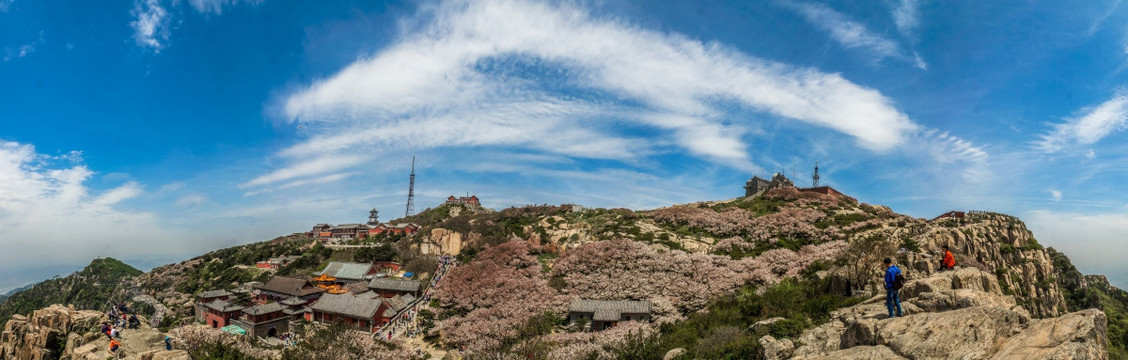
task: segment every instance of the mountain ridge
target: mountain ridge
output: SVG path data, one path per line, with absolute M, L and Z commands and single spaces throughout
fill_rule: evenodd
M 1032 319 L 1050 319 L 1095 306 L 1108 314 L 1109 357 L 1123 360 L 1128 320 L 1119 315 L 1128 303 L 1128 294 L 1099 280 L 1101 276 L 1081 275 L 1063 254 L 1041 246 L 1019 218 L 1003 214 L 978 212 L 956 217 L 927 220 L 899 214 L 884 206 L 859 203 L 850 198 L 804 192 L 783 187 L 752 197 L 674 205 L 652 210 L 592 209 L 572 204 L 516 207 L 500 210 L 472 209 L 460 204 L 442 204 L 406 219 L 422 226 L 416 236 L 382 234 L 373 238 L 349 241 L 347 246 L 323 244 L 302 233 L 217 250 L 177 263 L 157 267 L 146 273 L 122 278 L 113 294 L 124 299 L 143 293 L 171 309 L 162 325 L 169 326 L 189 318 L 196 292 L 207 290 L 226 289 L 268 279 L 270 275 L 302 275 L 318 270 L 330 261 L 369 261 L 371 254 L 360 249 L 387 248 L 408 270 L 425 275 L 433 271 L 433 255 L 445 253 L 456 256 L 464 266 L 442 280 L 471 279 L 457 272 L 472 270 L 480 260 L 499 261 L 496 266 L 534 266 L 514 273 L 553 297 L 615 297 L 599 292 L 621 281 L 631 281 L 673 269 L 659 266 L 620 280 L 585 277 L 585 272 L 625 272 L 615 262 L 634 261 L 714 263 L 717 269 L 736 266 L 732 278 L 747 279 L 713 284 L 705 293 L 695 294 L 659 289 L 666 285 L 614 293 L 654 300 L 662 322 L 683 323 L 699 311 L 711 312 L 708 299 L 741 293 L 744 286 L 771 293 L 779 281 L 801 277 L 821 282 L 808 290 L 827 295 L 867 298 L 874 290 L 876 265 L 882 257 L 895 257 L 913 279 L 925 279 L 937 273 L 939 246 L 952 245 L 959 265 L 989 274 L 999 296 L 1013 296 L 1016 306 L 1027 308 Z M 435 309 L 446 330 L 430 333 L 449 344 L 461 343 L 477 351 L 523 351 L 520 343 L 537 338 L 513 338 L 505 331 L 494 336 L 502 342 L 483 345 L 459 330 L 459 324 L 473 323 L 474 306 L 451 312 L 460 303 L 440 301 Z M 794 329 L 775 335 L 798 336 L 798 331 L 816 325 L 812 314 L 792 311 Z M 255 262 L 288 255 L 297 256 L 294 261 L 276 270 L 255 269 Z M 477 298 L 476 289 L 462 287 L 463 294 L 442 299 Z M 745 344 L 762 352 L 771 342 Z M 547 307 L 540 309 L 560 314 L 560 304 Z M 591 260 L 608 254 L 620 254 L 603 262 Z M 708 334 L 699 334 L 691 343 L 703 342 Z M 514 318 L 514 330 L 525 318 Z M 657 281 L 685 282 L 674 277 Z M 447 289 L 460 288 L 453 283 L 444 283 Z M 550 333 L 574 331 L 559 327 Z M 834 306 L 849 306 L 849 300 Z

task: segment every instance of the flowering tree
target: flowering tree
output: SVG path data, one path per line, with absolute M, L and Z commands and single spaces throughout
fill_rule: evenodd
M 549 286 L 547 280 L 541 272 L 539 262 L 529 253 L 534 250 L 524 240 L 515 240 L 485 249 L 474 262 L 454 268 L 441 282 L 434 296 L 448 312 L 455 315 L 442 322 L 442 338 L 449 345 L 464 347 L 473 353 L 504 347 L 518 335 L 518 329 L 536 315 L 546 312 L 563 314 L 565 299 Z
M 254 347 L 243 337 L 238 337 L 211 327 L 200 325 L 190 325 L 176 328 L 170 331 L 169 335 L 175 348 L 187 350 L 191 354 L 198 354 L 207 349 L 227 348 L 232 347 L 246 357 L 253 358 L 272 358 L 277 354 L 273 351 Z
M 564 293 L 580 298 L 608 300 L 628 299 L 660 301 L 669 300 L 681 314 L 667 314 L 677 316 L 703 309 L 711 299 L 747 283 L 769 284 L 777 282 L 780 277 L 796 275 L 814 261 L 831 259 L 845 247 L 845 242 L 838 241 L 804 247 L 798 252 L 785 249 L 770 250 L 756 258 L 737 260 L 724 256 L 686 253 L 679 251 L 660 253 L 641 243 L 625 240 L 613 240 L 588 244 L 575 249 L 556 261 L 551 274 L 564 278 L 565 284 Z M 666 314 L 655 314 L 658 318 Z
M 342 323 L 335 323 L 327 326 L 315 325 L 306 327 L 302 338 L 297 345 L 286 349 L 282 353 L 281 360 L 316 359 L 367 360 L 418 359 L 402 342 L 389 342 L 374 340 L 370 334 L 354 330 L 349 326 Z

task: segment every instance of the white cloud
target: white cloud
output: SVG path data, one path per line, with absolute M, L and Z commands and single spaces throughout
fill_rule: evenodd
M 30 43 L 14 48 L 5 48 L 3 57 L 0 60 L 7 62 L 14 59 L 23 58 L 32 54 L 36 51 L 37 46 L 44 42 L 44 32 L 40 31 L 37 38 Z M 3 0 L 0 0 L 1 4 Z
M 340 181 L 352 176 L 359 175 L 361 172 L 346 172 L 319 176 L 314 178 L 292 181 L 288 183 L 272 188 L 248 192 L 244 193 L 244 196 L 251 196 L 276 190 L 292 188 L 311 185 L 325 184 Z
M 891 12 L 895 25 L 900 33 L 904 36 L 911 38 L 915 38 L 914 32 L 919 25 L 920 21 L 919 6 L 919 0 L 900 0 Z
M 879 62 L 887 58 L 892 58 L 911 62 L 919 68 L 927 70 L 927 64 L 918 56 L 909 58 L 903 54 L 898 44 L 893 40 L 872 31 L 863 24 L 850 19 L 847 15 L 841 13 L 823 4 L 814 4 L 784 1 L 783 5 L 796 11 L 800 14 L 812 25 L 827 31 L 831 39 L 848 49 L 858 49 L 867 51 L 874 62 Z M 912 20 L 905 16 L 904 21 Z M 915 25 L 915 21 L 911 24 L 906 23 L 906 25 Z
M 925 178 L 942 179 L 941 184 L 936 184 L 937 188 L 944 188 L 956 192 L 967 193 L 966 188 L 970 186 L 978 187 L 997 178 L 990 161 L 990 155 L 983 146 L 978 146 L 967 140 L 937 129 L 927 129 L 913 135 L 908 144 L 904 146 L 903 154 L 911 158 L 913 163 L 918 163 L 912 169 L 902 170 L 906 172 L 921 172 Z M 925 159 L 932 160 L 924 164 Z
M 184 188 L 186 184 L 183 182 L 178 181 L 163 185 L 157 190 L 161 193 L 164 193 L 176 191 Z
M 1060 202 L 1062 199 L 1062 195 L 1061 191 L 1054 189 L 1050 189 L 1049 191 L 1051 195 L 1051 199 L 1055 202 Z
M 645 30 L 618 20 L 598 18 L 581 9 L 521 1 L 493 1 L 448 1 L 430 9 L 423 27 L 409 32 L 381 51 L 357 61 L 337 73 L 283 99 L 281 112 L 288 118 L 310 125 L 311 139 L 278 153 L 293 164 L 243 185 L 260 186 L 345 168 L 313 165 L 348 154 L 367 153 L 371 161 L 389 152 L 447 147 L 513 147 L 572 157 L 636 161 L 655 151 L 656 144 L 675 144 L 697 157 L 739 168 L 753 168 L 744 138 L 748 127 L 726 116 L 734 103 L 746 110 L 832 129 L 854 137 L 866 149 L 882 151 L 900 147 L 919 127 L 877 91 L 854 84 L 841 76 L 759 59 L 715 43 L 704 43 L 678 35 Z
M 199 194 L 189 194 L 180 197 L 176 202 L 176 206 L 186 207 L 190 207 L 202 205 L 208 202 L 208 198 L 206 196 Z
M 1091 24 L 1089 29 L 1087 35 L 1090 36 L 1094 35 L 1102 26 L 1102 25 L 1117 9 L 1122 0 L 1114 0 L 1111 5 L 1106 8 L 1104 12 L 1097 16 Z
M 168 37 L 169 15 L 168 11 L 161 5 L 159 0 L 135 0 L 134 4 L 134 8 L 130 13 L 136 18 L 130 24 L 134 31 L 133 37 L 139 46 L 148 47 L 158 52 L 164 45 L 161 41 L 167 41 Z
M 1123 130 L 1128 122 L 1128 97 L 1123 90 L 1117 92 L 1112 98 L 1097 106 L 1085 108 L 1079 111 L 1079 115 L 1071 118 L 1067 118 L 1065 122 L 1052 125 L 1052 129 L 1049 133 L 1041 135 L 1039 140 L 1035 142 L 1035 146 L 1045 152 L 1055 152 L 1060 151 L 1072 145 L 1087 145 L 1095 143 L 1103 138 L 1116 131 Z
M 299 163 L 290 167 L 278 170 L 255 178 L 241 185 L 242 188 L 274 183 L 275 182 L 306 176 L 315 176 L 331 172 L 335 170 L 352 166 L 358 164 L 363 161 L 363 157 L 356 155 L 342 155 L 340 156 L 324 156 Z
M 68 164 L 68 160 L 37 153 L 34 146 L 12 142 L 0 142 L 0 229 L 3 229 L 5 251 L 0 252 L 0 274 L 15 275 L 36 274 L 34 270 L 42 267 L 63 265 L 80 266 L 99 256 L 112 256 L 120 259 L 166 255 L 184 250 L 178 243 L 169 241 L 159 218 L 155 214 L 119 209 L 123 201 L 137 197 L 143 193 L 141 184 L 129 182 L 104 191 L 94 191 L 85 184 L 94 173 L 81 164 Z M 7 284 L 20 280 L 0 275 L 0 283 Z
M 189 0 L 188 3 L 198 12 L 204 14 L 213 13 L 211 14 L 221 15 L 224 7 L 230 5 L 234 5 L 240 2 L 255 4 L 261 3 L 261 0 Z

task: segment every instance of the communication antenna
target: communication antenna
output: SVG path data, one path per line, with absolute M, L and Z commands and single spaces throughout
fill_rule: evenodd
M 818 161 L 816 161 L 814 172 L 812 179 L 812 187 L 819 187 L 819 181 L 820 177 L 818 173 L 818 169 L 819 169 L 818 165 Z
M 792 174 L 791 179 L 798 179 L 797 174 L 797 158 L 793 158 L 793 165 L 791 169 L 792 170 Z
M 407 200 L 405 213 L 405 217 L 409 217 L 413 215 L 414 211 L 414 187 L 415 175 L 414 170 L 415 156 L 413 156 L 412 161 L 412 166 L 410 176 L 409 187 L 409 191 Z

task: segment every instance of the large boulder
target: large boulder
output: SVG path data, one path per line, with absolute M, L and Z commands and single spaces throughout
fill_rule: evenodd
M 765 359 L 770 360 L 786 359 L 791 357 L 794 349 L 794 345 L 792 341 L 788 339 L 777 340 L 773 337 L 769 335 L 765 335 L 759 339 L 759 343 L 763 346 L 764 356 Z
M 1101 359 L 1107 358 L 1107 321 L 1103 312 L 1094 309 L 1063 315 L 1055 318 L 1035 319 L 1010 296 L 1003 294 L 993 274 L 970 268 L 942 272 L 908 282 L 902 292 L 904 317 L 888 318 L 883 296 L 876 296 L 854 306 L 835 311 L 828 323 L 807 330 L 796 339 L 802 345 L 794 350 L 794 359 Z
M 995 358 L 1002 359 L 1104 359 L 1108 358 L 1107 318 L 1105 313 L 1096 309 L 1089 309 L 1053 318 L 1034 320 L 1024 332 L 1010 338 L 1004 347 L 995 354 Z
M 795 360 L 833 360 L 856 359 L 908 360 L 906 358 L 896 353 L 887 347 L 878 345 L 879 346 L 859 346 L 847 349 L 834 351 L 823 354 L 801 355 L 791 358 Z
M 15 315 L 5 324 L 3 333 L 0 333 L 0 359 L 39 359 L 64 357 L 67 351 L 78 345 L 76 339 L 67 335 L 72 332 L 84 332 L 94 328 L 102 315 L 95 311 L 81 311 L 55 304 L 45 308 L 33 311 L 30 316 Z

